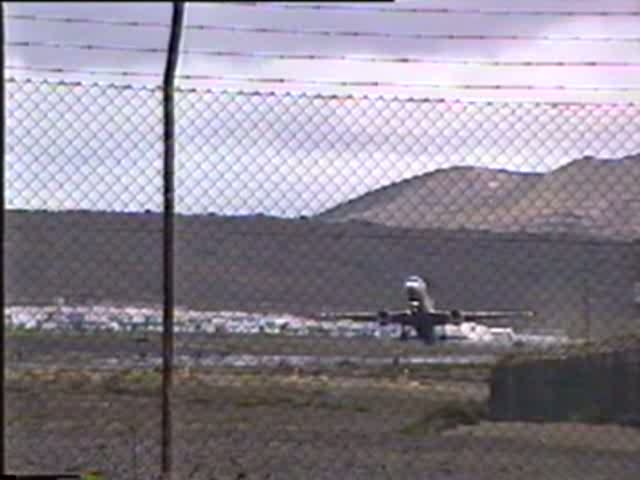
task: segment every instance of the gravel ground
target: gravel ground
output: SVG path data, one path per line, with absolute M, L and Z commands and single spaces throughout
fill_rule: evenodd
M 218 368 L 179 370 L 176 375 L 174 403 L 174 462 L 176 479 L 449 479 L 636 479 L 640 466 L 640 430 L 609 425 L 492 423 L 485 420 L 488 366 L 462 366 L 364 367 L 344 365 L 333 368 L 283 368 L 259 369 Z M 104 337 L 91 340 L 59 336 L 10 336 L 7 393 L 8 458 L 11 471 L 26 472 L 102 470 L 109 479 L 130 480 L 159 478 L 160 452 L 160 375 L 154 370 L 96 371 L 82 368 L 55 368 L 57 360 L 73 358 L 79 362 L 88 355 L 123 356 L 141 354 L 140 349 L 157 349 L 155 338 L 145 342 Z M 195 345 L 193 337 L 188 343 L 192 349 L 217 349 L 236 353 L 337 355 L 342 353 L 369 355 L 424 355 L 424 346 L 414 343 L 339 340 L 330 342 L 296 338 L 243 338 L 220 339 Z M 46 368 L 15 369 L 24 360 Z M 176 350 L 189 348 L 179 339 Z

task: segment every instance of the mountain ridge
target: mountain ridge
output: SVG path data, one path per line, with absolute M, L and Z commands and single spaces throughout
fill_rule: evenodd
M 614 159 L 604 159 L 588 156 L 577 159 L 546 173 L 522 172 L 484 167 L 455 166 L 430 172 L 387 185 L 335 206 L 316 215 L 317 219 L 330 222 L 365 221 L 395 227 L 484 230 L 496 232 L 564 233 L 593 235 L 629 239 L 640 237 L 640 154 Z

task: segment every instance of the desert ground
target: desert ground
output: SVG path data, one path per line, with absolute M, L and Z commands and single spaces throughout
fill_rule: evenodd
M 175 479 L 451 479 L 635 479 L 640 468 L 640 430 L 613 425 L 496 423 L 487 420 L 489 363 L 467 365 L 371 364 L 345 361 L 337 364 L 256 366 L 204 365 L 196 360 L 214 354 L 346 356 L 358 358 L 409 358 L 427 355 L 452 355 L 454 347 L 426 348 L 422 343 L 360 338 L 323 338 L 256 335 L 185 335 L 176 337 L 176 357 L 197 359 L 176 369 L 173 402 L 173 456 Z M 160 371 L 144 361 L 161 353 L 158 335 L 27 333 L 9 334 L 7 345 L 7 456 L 11 472 L 84 472 L 97 469 L 108 479 L 130 480 L 160 478 Z

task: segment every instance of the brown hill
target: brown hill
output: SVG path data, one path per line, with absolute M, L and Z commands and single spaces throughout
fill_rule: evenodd
M 487 230 L 501 232 L 553 232 L 586 234 L 619 238 L 637 238 L 640 234 L 640 154 L 614 160 L 606 160 L 586 157 L 544 174 L 523 173 L 475 167 L 454 167 L 426 174 L 373 191 L 319 214 L 317 218 L 328 221 L 359 220 L 400 227 Z

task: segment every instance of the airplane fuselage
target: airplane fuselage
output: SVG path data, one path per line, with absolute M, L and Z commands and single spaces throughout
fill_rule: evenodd
M 429 294 L 426 282 L 421 278 L 417 276 L 410 276 L 405 280 L 404 287 L 412 313 L 425 312 L 432 312 L 435 308 L 435 303 L 433 299 Z
M 421 277 L 415 276 L 410 276 L 405 280 L 404 289 L 408 301 L 410 313 L 403 325 L 408 325 L 414 328 L 419 337 L 426 343 L 431 344 L 436 341 L 435 326 L 443 324 L 442 315 L 435 315 L 435 302 L 429 293 L 427 284 Z M 403 331 L 403 338 L 407 337 Z

